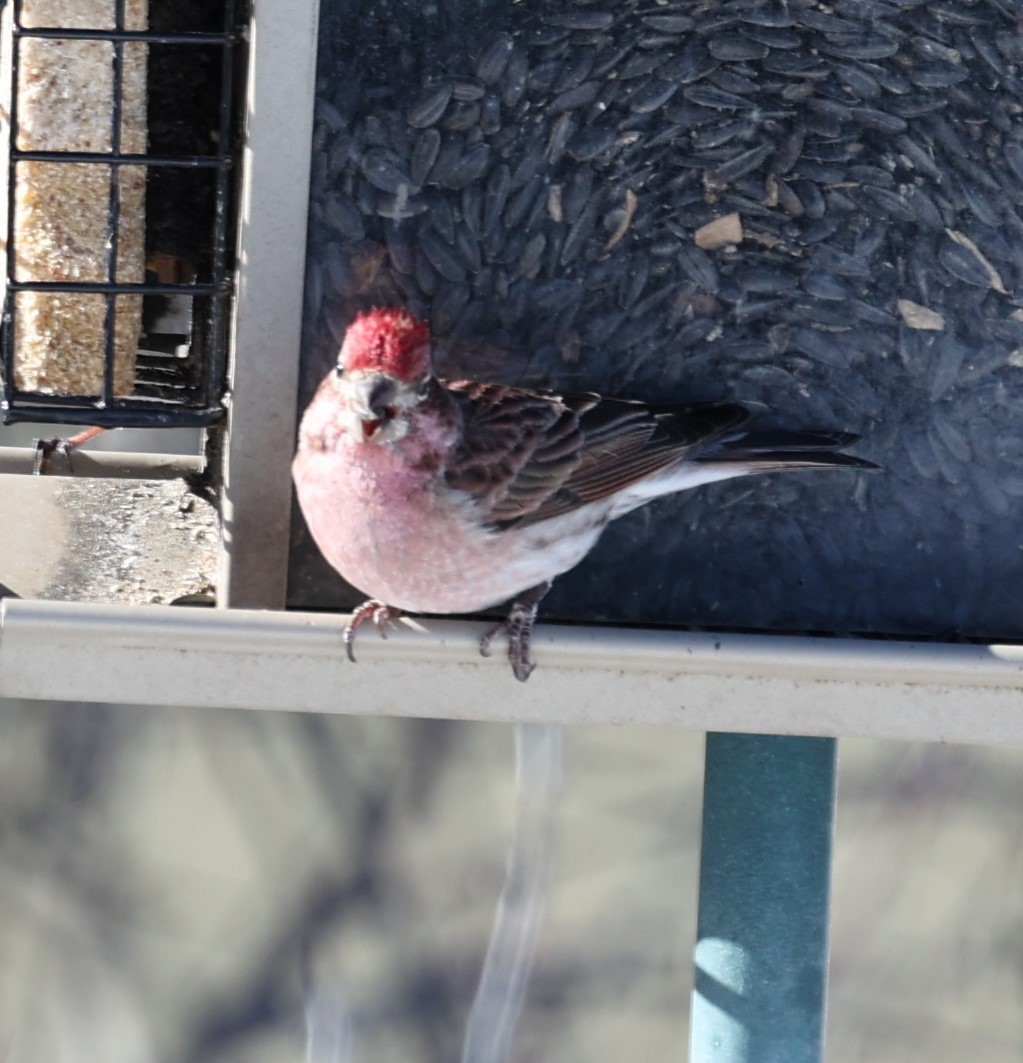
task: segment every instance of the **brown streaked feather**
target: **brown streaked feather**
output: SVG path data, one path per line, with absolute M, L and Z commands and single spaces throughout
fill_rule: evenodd
M 639 481 L 671 467 L 691 451 L 739 427 L 749 416 L 744 408 L 735 404 L 703 403 L 653 408 L 637 402 L 601 398 L 594 394 L 566 395 L 462 381 L 445 384 L 463 418 L 463 438 L 447 469 L 448 485 L 471 494 L 480 506 L 485 523 L 504 528 L 537 523 L 609 497 Z

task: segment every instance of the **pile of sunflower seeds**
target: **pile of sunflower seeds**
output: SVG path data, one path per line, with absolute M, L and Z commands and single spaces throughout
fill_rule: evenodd
M 832 0 L 515 4 L 480 12 L 378 5 L 354 18 L 351 4 L 326 3 L 315 131 L 307 281 L 306 392 L 331 361 L 353 312 L 372 304 L 403 304 L 430 319 L 448 373 L 657 399 L 732 398 L 764 404 L 766 423 L 852 428 L 866 434 L 860 451 L 886 466 L 882 475 L 721 486 L 652 510 L 608 537 L 593 560 L 607 578 L 566 577 L 562 612 L 649 621 L 950 634 L 1023 634 L 1023 618 L 1004 588 L 1007 568 L 1018 567 L 1023 511 L 1023 445 L 1014 410 L 1023 355 L 1023 17 L 1021 0 Z M 623 597 L 619 565 L 631 556 L 638 570 Z M 786 574 L 781 587 L 749 587 L 766 572 Z M 649 572 L 650 535 L 665 558 L 660 572 Z

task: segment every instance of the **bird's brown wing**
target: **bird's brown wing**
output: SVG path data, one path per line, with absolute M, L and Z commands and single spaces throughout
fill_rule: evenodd
M 541 522 L 610 496 L 636 482 L 671 466 L 692 448 L 724 435 L 747 419 L 747 410 L 735 404 L 700 403 L 681 406 L 652 407 L 638 402 L 604 399 L 594 394 L 567 395 L 462 381 L 446 385 L 461 413 L 464 436 L 447 469 L 448 484 L 475 497 L 486 523 L 503 528 Z

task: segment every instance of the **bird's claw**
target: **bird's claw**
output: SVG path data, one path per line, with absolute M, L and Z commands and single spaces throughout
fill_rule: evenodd
M 525 683 L 535 668 L 530 653 L 531 636 L 540 601 L 549 589 L 550 583 L 546 582 L 529 590 L 513 603 L 507 618 L 488 629 L 480 639 L 479 649 L 482 656 L 489 658 L 494 637 L 503 633 L 508 637 L 508 655 L 515 679 Z
M 343 640 L 348 658 L 352 663 L 356 662 L 354 651 L 354 640 L 358 628 L 371 620 L 382 638 L 386 639 L 388 628 L 393 627 L 401 615 L 401 610 L 390 606 L 378 599 L 370 599 L 355 609 L 349 622 L 344 629 Z
M 491 645 L 494 638 L 502 633 L 507 635 L 509 644 L 508 654 L 514 675 L 520 682 L 525 682 L 535 667 L 529 652 L 532 624 L 525 625 L 520 614 L 516 614 L 516 610 L 513 606 L 512 614 L 506 619 L 494 625 L 481 637 L 479 647 L 482 657 L 491 656 Z
M 53 454 L 59 454 L 67 459 L 70 467 L 71 446 L 68 440 L 63 438 L 36 439 L 36 447 L 33 465 L 33 475 L 44 475 L 47 470 L 49 461 Z
M 73 472 L 71 457 L 72 451 L 107 430 L 98 426 L 91 426 L 69 437 L 56 437 L 36 440 L 36 451 L 33 464 L 33 475 L 45 475 L 48 469 L 49 460 L 56 452 L 66 459 L 69 471 Z

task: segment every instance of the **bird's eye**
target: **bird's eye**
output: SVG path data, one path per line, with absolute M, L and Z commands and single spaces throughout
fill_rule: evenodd
M 420 382 L 417 394 L 419 399 L 425 399 L 430 392 L 431 378 L 428 374 Z

